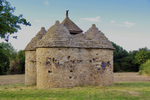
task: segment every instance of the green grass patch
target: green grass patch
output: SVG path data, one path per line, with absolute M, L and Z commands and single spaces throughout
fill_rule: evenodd
M 23 84 L 5 85 L 1 85 L 0 88 L 0 100 L 150 100 L 150 82 L 122 82 L 120 83 L 115 83 L 114 86 L 81 86 L 70 88 L 54 88 L 45 90 L 41 89 L 37 89 L 35 85 L 27 86 L 26 86 Z

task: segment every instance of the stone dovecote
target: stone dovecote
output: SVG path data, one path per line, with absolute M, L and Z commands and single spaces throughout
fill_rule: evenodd
M 72 31 L 62 23 L 60 25 L 59 21 L 56 21 L 56 22 L 53 26 L 49 28 L 45 35 L 43 35 L 41 39 L 37 41 L 36 45 L 33 48 L 33 50 L 36 50 L 34 59 L 36 60 L 32 62 L 29 55 L 26 55 L 26 66 L 28 70 L 34 68 L 32 67 L 33 63 L 35 63 L 36 69 L 35 74 L 36 72 L 36 77 L 29 78 L 28 75 L 31 75 L 32 70 L 31 72 L 26 71 L 26 84 L 27 86 L 30 81 L 31 84 L 30 80 L 36 78 L 37 87 L 40 89 L 57 88 L 61 88 L 78 86 L 87 85 L 113 85 L 114 83 L 113 72 L 113 52 L 114 48 L 111 43 L 105 35 L 99 30 L 98 29 L 94 23 L 90 29 L 84 33 L 75 31 L 78 34 L 72 34 Z M 66 17 L 68 17 L 68 14 L 66 14 Z

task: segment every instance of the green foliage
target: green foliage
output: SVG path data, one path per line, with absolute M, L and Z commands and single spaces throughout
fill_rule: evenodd
M 25 72 L 25 52 L 22 50 L 20 50 L 17 54 L 17 55 L 16 59 L 10 62 L 10 67 L 9 74 L 24 74 Z
M 120 46 L 115 44 L 115 43 L 112 42 L 113 46 L 115 47 L 114 54 L 114 72 L 122 71 L 129 72 L 133 72 L 133 71 L 137 72 L 139 69 L 139 64 L 138 64 L 136 59 L 135 58 L 136 53 L 138 53 L 138 51 L 131 51 L 133 52 L 130 51 L 129 53 L 121 47 Z
M 9 57 L 9 60 L 15 60 L 17 55 L 17 52 L 11 44 L 12 43 L 6 43 L 2 42 L 1 44 L 0 42 L 0 47 L 1 45 L 2 49 L 7 57 Z
M 17 52 L 13 47 L 11 44 L 12 43 L 6 43 L 2 42 L 1 44 L 0 42 L 0 48 L 1 46 L 0 51 L 0 67 L 1 65 L 0 70 L 0 74 L 2 75 L 7 73 L 8 72 L 10 74 L 21 74 L 25 73 L 25 55 L 24 51 L 20 50 L 17 54 Z
M 22 50 L 20 50 L 17 55 L 17 59 L 18 59 L 20 63 L 19 67 L 21 71 L 21 73 L 24 73 L 25 71 L 25 52 Z
M 119 72 L 120 70 L 119 63 L 115 62 L 114 63 L 114 72 Z
M 4 0 L 0 0 L 0 37 L 6 40 L 7 41 L 9 40 L 9 36 L 12 34 L 13 34 L 19 30 L 17 29 L 21 29 L 20 25 L 18 24 L 22 24 L 27 26 L 27 25 L 31 26 L 32 25 L 28 22 L 27 22 L 25 18 L 24 19 L 22 14 L 18 16 L 17 16 L 13 14 L 15 10 L 15 8 L 13 7 L 11 7 L 11 5 L 8 1 Z M 15 36 L 13 36 L 13 38 L 18 38 Z
M 148 59 L 145 63 L 141 64 L 140 68 L 139 69 L 139 74 L 146 75 L 150 76 L 150 59 Z
M 112 43 L 115 49 L 114 52 L 114 61 L 117 61 L 115 60 L 120 59 L 129 55 L 128 52 L 118 45 L 116 45 L 113 41 Z
M 138 64 L 140 65 L 144 63 L 149 59 L 150 59 L 150 51 L 146 48 L 142 48 L 142 50 L 141 48 L 137 54 L 136 52 L 135 59 L 136 59 Z
M 132 58 L 128 56 L 126 57 L 125 57 L 121 59 L 118 60 L 119 63 L 121 67 L 121 70 L 128 72 L 132 71 L 132 66 L 131 61 L 132 63 Z
M 118 45 L 116 45 L 113 41 L 112 43 L 115 49 L 114 52 L 114 59 L 113 57 L 114 61 L 114 69 L 115 73 L 117 71 L 122 71 L 120 70 L 127 71 L 128 71 L 128 69 L 127 65 L 130 65 L 124 61 L 126 59 L 123 57 L 125 57 L 129 56 L 128 52 Z M 123 59 L 123 58 L 124 58 L 124 59 Z
M 9 59 L 7 55 L 5 55 L 5 53 L 0 45 L 0 75 L 2 75 L 6 74 L 6 73 L 9 68 Z

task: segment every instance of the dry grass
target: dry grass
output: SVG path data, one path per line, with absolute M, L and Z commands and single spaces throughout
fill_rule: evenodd
M 114 73 L 114 82 L 139 82 L 146 81 L 150 81 L 150 77 L 141 75 L 136 72 L 122 72 L 120 73 Z
M 0 78 L 0 85 L 14 84 L 24 83 L 25 81 L 25 75 L 23 74 L 19 74 L 17 75 L 1 75 Z
M 132 72 L 128 73 L 130 72 L 126 72 L 124 73 L 114 73 L 114 82 L 137 82 L 146 81 L 150 81 L 150 77 L 146 76 L 139 75 L 137 72 Z M 19 74 L 17 75 L 4 75 L 0 76 L 0 85 L 13 84 L 24 83 L 25 81 L 25 75 L 23 74 Z

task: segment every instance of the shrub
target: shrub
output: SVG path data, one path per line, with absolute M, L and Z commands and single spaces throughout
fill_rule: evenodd
M 139 69 L 140 69 L 139 72 L 139 74 L 146 75 L 150 76 L 150 60 L 149 58 L 146 62 L 141 65 Z

